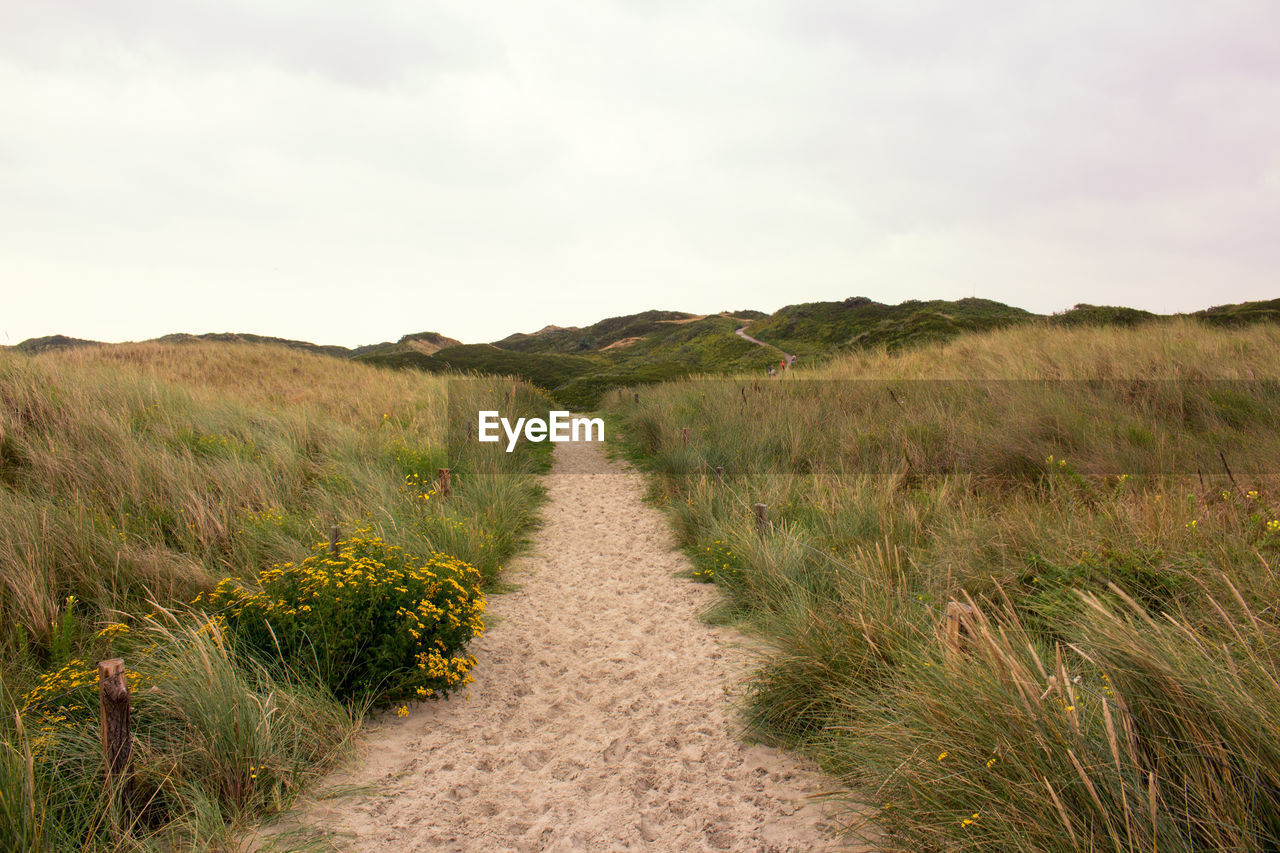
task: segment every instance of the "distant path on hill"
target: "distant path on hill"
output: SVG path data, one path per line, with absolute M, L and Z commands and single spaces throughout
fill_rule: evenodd
M 736 334 L 746 340 L 761 346 L 778 350 L 783 356 L 788 367 L 796 360 L 797 356 L 783 351 L 774 345 L 766 343 L 755 338 L 746 333 L 747 325 L 736 329 Z
M 701 623 L 697 615 L 713 601 L 713 589 L 672 576 L 688 566 L 659 511 L 642 502 L 642 476 L 607 460 L 599 444 L 557 444 L 555 466 L 547 481 L 549 499 L 534 549 L 510 568 L 505 578 L 520 588 L 489 600 L 498 623 L 471 646 L 479 661 L 469 695 L 414 706 L 403 720 L 390 714 L 368 734 L 362 766 L 331 782 L 356 794 L 312 801 L 287 818 L 303 834 L 321 833 L 334 849 L 362 851 L 692 851 L 751 851 L 755 853 L 832 850 L 830 806 L 812 796 L 831 783 L 800 760 L 764 746 L 748 746 L 737 738 L 727 692 L 750 663 L 741 635 Z M 291 835 L 275 835 L 277 847 Z

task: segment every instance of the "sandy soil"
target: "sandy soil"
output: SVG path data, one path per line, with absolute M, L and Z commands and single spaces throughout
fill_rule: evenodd
M 620 348 L 628 346 L 643 339 L 643 337 L 635 336 L 637 337 L 626 337 L 613 342 L 606 346 L 601 348 L 600 351 L 606 351 Z
M 769 748 L 745 744 L 736 737 L 727 692 L 747 664 L 736 634 L 698 622 L 698 614 L 711 602 L 712 589 L 672 576 L 687 565 L 658 511 L 641 502 L 641 476 L 607 461 L 598 444 L 560 444 L 548 483 L 549 501 L 534 550 L 511 567 L 506 577 L 521 589 L 491 598 L 489 611 L 500 620 L 472 645 L 479 662 L 470 694 L 414 707 L 406 719 L 390 715 L 369 732 L 359 767 L 332 780 L 333 787 L 364 786 L 357 794 L 311 801 L 282 823 L 320 833 L 334 849 L 362 851 L 756 851 L 768 853 L 838 849 L 825 834 L 832 828 L 822 800 L 813 798 L 825 781 L 803 762 Z

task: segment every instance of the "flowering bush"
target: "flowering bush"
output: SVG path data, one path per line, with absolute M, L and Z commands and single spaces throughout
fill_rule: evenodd
M 703 546 L 701 550 L 694 550 L 692 554 L 695 567 L 691 577 L 695 581 L 712 584 L 718 580 L 731 583 L 741 579 L 742 568 L 739 560 L 727 543 L 721 539 L 716 539 L 709 545 Z
M 338 543 L 338 554 L 329 554 L 323 543 L 300 564 L 284 563 L 260 572 L 255 589 L 230 578 L 221 581 L 207 599 L 208 608 L 244 650 L 256 657 L 314 670 L 338 699 L 369 699 L 377 706 L 409 699 L 442 696 L 471 681 L 469 671 L 476 661 L 464 653 L 467 641 L 483 632 L 484 597 L 479 588 L 480 574 L 467 563 L 437 552 L 422 560 L 376 538 L 358 535 Z

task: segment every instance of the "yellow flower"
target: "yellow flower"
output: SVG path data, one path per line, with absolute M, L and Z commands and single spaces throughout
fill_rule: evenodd
M 944 750 L 938 756 L 937 760 L 940 761 L 944 760 L 948 756 L 948 752 Z
M 396 711 L 398 717 L 405 717 L 409 715 L 409 711 L 406 705 L 401 705 Z
M 961 822 L 961 827 L 966 827 L 974 823 L 979 818 L 979 812 L 974 812 L 971 817 L 963 819 Z

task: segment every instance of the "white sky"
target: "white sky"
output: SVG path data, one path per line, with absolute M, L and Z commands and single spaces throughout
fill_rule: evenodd
M 866 295 L 882 301 L 984 296 L 1046 313 L 1083 301 L 1177 311 L 1280 294 L 1280 5 L 1272 0 L 1079 0 L 1072 2 L 897 0 L 544 0 L 540 2 L 221 0 L 0 0 L 0 344 L 55 332 L 103 340 L 141 339 L 175 331 L 245 331 L 355 346 L 429 328 L 470 342 L 654 308 L 710 312 Z

